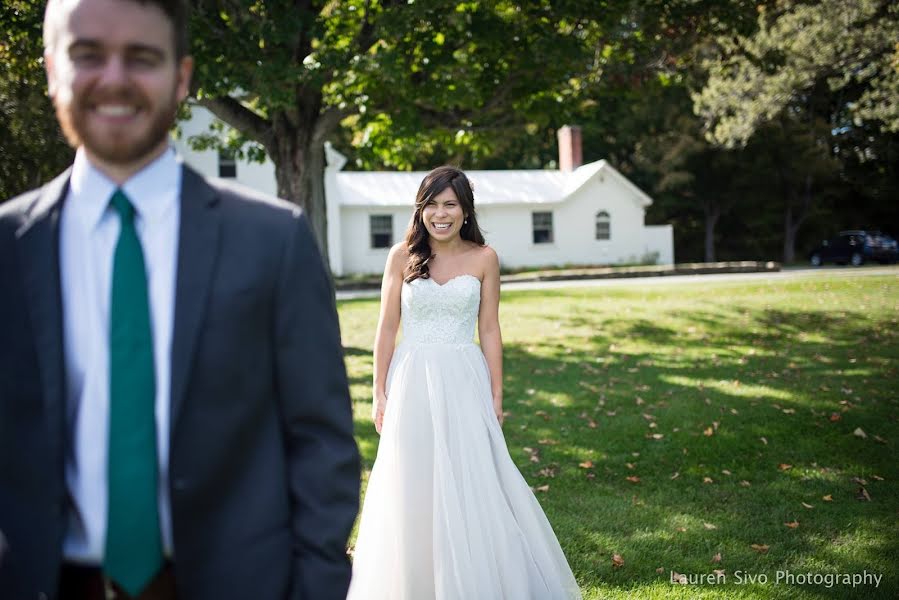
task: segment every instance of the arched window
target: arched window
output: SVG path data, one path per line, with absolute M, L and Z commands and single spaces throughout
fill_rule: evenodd
M 595 225 L 595 236 L 597 240 L 610 240 L 610 216 L 608 212 L 604 211 L 600 211 L 596 216 Z

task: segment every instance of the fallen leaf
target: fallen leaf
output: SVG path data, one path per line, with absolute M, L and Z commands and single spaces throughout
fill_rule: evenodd
M 750 547 L 754 550 L 759 553 L 766 553 L 769 549 L 769 545 L 759 544 L 750 544 L 752 545 Z
M 538 441 L 539 444 L 544 445 L 556 445 L 559 443 L 557 440 L 545 438 Z
M 672 571 L 670 577 L 671 581 L 679 584 L 686 585 L 688 582 L 686 575 L 682 574 Z
M 759 438 L 762 442 L 764 445 L 768 445 L 768 440 L 764 436 Z
M 795 520 L 791 522 L 785 522 L 784 525 L 789 528 L 793 529 L 798 528 L 799 524 L 799 522 Z
M 614 568 L 619 568 L 623 566 L 624 565 L 624 561 L 620 554 L 613 554 L 612 559 L 612 564 Z
M 833 499 L 832 500 L 832 495 L 829 494 L 822 497 L 822 500 L 827 502 L 831 502 Z
M 808 509 L 810 509 L 814 508 L 814 506 L 810 504 L 803 502 L 802 501 L 802 506 Z
M 860 487 L 855 498 L 862 501 L 866 501 L 871 502 L 871 497 L 867 491 L 864 487 Z
M 709 530 L 713 530 L 717 529 L 717 526 L 711 523 L 705 522 L 704 521 L 703 525 L 705 529 Z
M 629 470 L 633 470 L 635 468 L 635 464 L 633 463 L 628 463 L 630 462 L 624 464 Z
M 780 470 L 784 471 L 788 470 L 792 468 L 792 464 L 781 463 L 777 466 Z
M 745 480 L 742 480 L 738 483 L 743 487 L 750 487 L 751 485 L 749 481 Z
M 834 412 L 830 415 L 829 419 L 831 422 L 835 422 L 839 421 L 843 417 L 838 413 Z
M 725 576 L 725 570 L 723 569 L 713 569 L 713 571 L 712 571 L 716 576 L 723 577 Z
M 721 553 L 720 552 L 715 554 L 712 558 L 712 562 L 715 563 L 720 563 L 722 559 Z
M 651 435 L 652 439 L 658 440 L 663 439 L 664 435 L 659 433 L 655 433 Z
M 679 472 L 675 472 L 670 478 L 672 480 L 677 479 L 679 476 Z
M 547 492 L 549 489 L 549 484 L 543 484 L 545 485 L 541 485 L 534 488 L 536 492 Z
M 881 477 L 875 474 L 876 475 L 872 475 L 872 478 L 878 481 L 884 481 L 884 478 Z
M 855 436 L 863 439 L 867 439 L 867 434 L 859 427 L 853 431 L 853 435 L 855 435 Z
M 703 478 L 703 483 L 712 483 L 714 482 L 712 478 L 706 476 L 706 477 Z
M 714 433 L 714 431 L 712 427 L 707 427 L 703 432 L 704 435 L 708 437 L 713 435 Z
M 588 469 L 593 468 L 594 464 L 591 460 L 587 460 L 580 463 L 579 462 L 579 467 L 584 469 Z
M 640 482 L 640 478 L 637 476 L 628 476 L 627 475 L 626 480 L 631 482 L 634 483 L 638 483 Z
M 681 532 L 685 532 L 688 530 L 684 527 L 678 527 L 676 530 L 676 531 Z
M 873 435 L 873 438 L 880 443 L 885 444 L 888 442 L 883 438 L 878 435 Z
M 729 476 L 733 474 L 728 470 L 726 469 L 721 470 L 722 474 Z
M 658 567 L 656 570 L 657 573 L 662 574 L 664 573 L 665 569 L 662 567 Z

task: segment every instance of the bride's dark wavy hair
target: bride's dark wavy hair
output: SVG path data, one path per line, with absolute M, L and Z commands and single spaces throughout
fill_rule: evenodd
M 404 273 L 404 280 L 409 283 L 419 278 L 426 279 L 430 277 L 428 263 L 432 256 L 428 232 L 423 223 L 422 216 L 423 209 L 436 196 L 451 186 L 461 206 L 468 222 L 461 227 L 460 234 L 462 239 L 474 242 L 481 246 L 486 243 L 476 219 L 472 184 L 462 171 L 452 166 L 441 166 L 428 173 L 422 181 L 416 196 L 415 211 L 405 237 L 406 245 L 409 257 Z

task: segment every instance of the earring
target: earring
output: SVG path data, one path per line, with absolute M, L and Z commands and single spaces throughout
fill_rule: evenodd
M 465 225 L 469 222 L 468 221 L 466 218 L 463 222 L 463 225 Z

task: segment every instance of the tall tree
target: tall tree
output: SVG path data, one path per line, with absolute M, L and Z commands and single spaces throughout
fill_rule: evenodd
M 254 143 L 274 161 L 279 195 L 305 206 L 323 251 L 327 253 L 323 142 L 341 126 L 354 132 L 353 145 L 401 168 L 410 166 L 414 152 L 447 157 L 492 154 L 503 131 L 524 126 L 524 115 L 535 107 L 555 103 L 572 76 L 590 69 L 590 48 L 584 44 L 598 27 L 595 14 L 615 18 L 600 0 L 585 2 L 430 1 L 366 0 L 326 1 L 260 0 L 196 0 L 193 21 L 193 50 L 197 60 L 194 98 L 243 136 L 231 144 Z
M 783 261 L 792 262 L 795 258 L 795 237 L 820 194 L 822 176 L 832 171 L 836 164 L 838 132 L 868 123 L 886 131 L 899 131 L 899 107 L 892 101 L 899 93 L 899 46 L 899 6 L 888 0 L 822 0 L 813 3 L 785 0 L 770 11 L 761 6 L 757 31 L 751 35 L 719 36 L 705 66 L 709 74 L 705 87 L 694 95 L 695 110 L 706 122 L 709 140 L 728 148 L 743 146 L 767 124 L 780 129 L 779 138 L 801 143 L 805 160 L 793 163 L 802 173 L 798 178 L 788 171 L 784 159 L 776 162 L 784 208 L 783 233 Z M 781 149 L 771 144 L 773 155 Z

